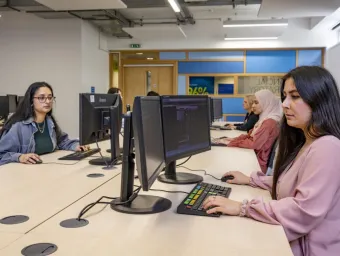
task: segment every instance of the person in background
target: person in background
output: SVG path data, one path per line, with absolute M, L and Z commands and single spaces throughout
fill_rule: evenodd
M 282 105 L 284 113 L 280 131 L 279 146 L 275 165 L 274 176 L 266 176 L 261 172 L 255 172 L 249 177 L 240 172 L 229 172 L 225 174 L 235 177 L 228 183 L 248 185 L 265 189 L 271 191 L 272 200 L 266 202 L 260 199 L 246 200 L 239 202 L 220 197 L 209 197 L 204 203 L 205 210 L 211 207 L 208 213 L 220 212 L 229 215 L 237 215 L 247 217 L 265 223 L 282 226 L 290 243 L 294 256 L 320 255 L 325 256 L 334 256 L 339 255 L 340 247 L 340 173 L 339 169 L 340 163 L 340 100 L 338 88 L 332 75 L 325 68 L 309 66 L 295 68 L 283 77 L 281 91 Z
M 75 151 L 80 151 L 87 150 L 88 146 L 80 146 L 78 140 L 70 140 L 67 134 L 61 131 L 61 130 L 52 114 L 53 103 L 55 99 L 52 87 L 45 82 L 36 82 L 31 85 L 26 92 L 24 99 L 19 105 L 15 113 L 8 119 L 0 133 L 0 165 L 12 162 L 18 162 L 26 164 L 34 164 L 41 161 L 39 155 L 50 153 L 57 149 Z
M 147 94 L 147 96 L 160 96 L 157 92 L 153 91 L 149 91 Z
M 238 130 L 245 131 L 249 132 L 259 120 L 259 115 L 254 114 L 252 110 L 252 108 L 253 104 L 256 99 L 257 98 L 253 95 L 247 95 L 244 99 L 243 103 L 243 107 L 247 112 L 243 123 L 241 124 L 231 124 L 227 126 L 229 127 L 234 130 L 234 129 Z
M 270 153 L 274 142 L 278 136 L 279 132 L 279 122 L 282 116 L 282 113 L 279 100 L 271 91 L 267 90 L 261 90 L 255 93 L 256 98 L 253 104 L 253 110 L 254 114 L 259 115 L 259 121 L 255 125 L 253 129 L 249 131 L 248 135 L 241 135 L 233 139 L 227 138 L 218 140 L 219 142 L 227 145 L 231 147 L 238 147 L 245 148 L 254 149 L 258 159 L 261 169 L 265 173 L 267 170 L 267 164 Z
M 107 93 L 108 94 L 119 94 L 122 99 L 122 94 L 120 89 L 116 87 L 112 87 L 110 88 L 109 89 Z

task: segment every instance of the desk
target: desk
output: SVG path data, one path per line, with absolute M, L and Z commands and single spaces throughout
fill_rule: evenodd
M 184 199 L 185 194 L 171 194 L 164 192 L 149 191 L 140 193 L 167 197 L 172 201 L 172 208 L 166 212 L 150 215 L 130 215 L 119 213 L 101 205 L 96 206 L 84 216 L 91 223 L 87 226 L 79 229 L 65 229 L 59 226 L 60 222 L 66 219 L 76 217 L 82 208 L 102 196 L 118 196 L 120 189 L 120 178 L 115 178 L 65 209 L 10 245 L 0 251 L 0 255 L 19 255 L 22 248 L 33 243 L 44 242 L 56 243 L 58 250 L 54 255 L 71 256 L 76 255 L 89 256 L 98 255 L 102 256 L 121 255 L 163 255 L 167 256 L 202 255 L 206 254 L 236 256 L 246 255 L 273 256 L 288 256 L 292 254 L 288 241 L 281 226 L 269 225 L 245 218 L 226 216 L 215 218 L 181 215 L 175 213 L 177 206 Z M 248 149 L 215 147 L 210 151 L 193 157 L 184 165 L 190 168 L 204 169 L 209 173 L 218 177 L 230 170 L 241 170 L 247 174 L 260 168 L 254 152 Z M 216 180 L 206 175 L 204 181 L 232 187 L 230 198 L 237 200 L 249 199 L 260 196 L 266 200 L 270 200 L 270 194 L 266 191 L 245 186 L 230 185 Z M 157 189 L 190 191 L 194 185 L 174 185 L 159 183 L 157 180 L 151 188 Z M 214 131 L 212 135 L 216 136 Z
M 15 163 L 8 164 L 0 167 L 0 205 L 0 219 L 4 217 L 15 215 L 26 215 L 30 218 L 27 222 L 16 225 L 4 225 L 0 224 L 0 232 L 7 232 L 24 234 L 63 209 L 100 186 L 120 173 L 121 168 L 119 165 L 112 170 L 104 171 L 101 166 L 90 166 L 87 160 L 83 160 L 74 165 L 63 165 L 51 164 L 54 162 L 70 164 L 76 162 L 70 161 L 57 161 L 58 157 L 71 153 L 64 151 L 59 151 L 41 157 L 45 164 L 30 165 L 26 165 Z M 106 176 L 97 178 L 88 178 L 87 175 L 91 173 L 102 173 Z
M 12 243 L 22 236 L 23 236 L 22 234 L 12 233 L 4 233 L 0 232 L 0 250 L 2 249 L 9 245 L 11 243 Z M 0 251 L 0 255 L 1 255 L 1 251 Z

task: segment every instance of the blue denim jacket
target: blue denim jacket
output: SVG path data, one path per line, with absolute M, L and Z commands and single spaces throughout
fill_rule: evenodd
M 0 165 L 12 162 L 19 162 L 19 158 L 21 154 L 34 153 L 35 151 L 35 143 L 34 134 L 39 131 L 32 117 L 30 119 L 23 121 L 15 123 L 7 133 L 3 134 L 0 140 Z M 54 128 L 55 126 L 53 120 L 47 116 L 46 118 L 50 136 L 53 146 L 53 150 L 59 149 L 64 150 L 70 150 L 74 151 L 79 144 L 79 140 L 70 140 L 67 134 L 63 132 L 59 140 L 59 142 L 57 145 L 57 140 L 56 133 Z

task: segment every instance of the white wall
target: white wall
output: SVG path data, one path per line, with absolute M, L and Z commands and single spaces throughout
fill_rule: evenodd
M 336 44 L 338 41 L 337 33 L 329 30 L 321 29 L 310 30 L 310 23 L 309 19 L 290 19 L 288 28 L 279 39 L 275 40 L 239 41 L 224 41 L 223 33 L 221 33 L 220 38 L 204 36 L 206 32 L 198 30 L 197 34 L 187 38 L 172 40 L 166 39 L 164 40 L 156 35 L 152 38 L 145 40 L 140 40 L 135 38 L 131 39 L 123 39 L 111 38 L 108 42 L 108 48 L 111 50 L 129 49 L 129 45 L 132 43 L 140 43 L 143 49 L 211 49 L 215 48 L 224 49 L 257 48 L 279 48 L 312 47 L 330 47 Z
M 335 46 L 327 50 L 326 53 L 325 67 L 331 72 L 335 79 L 339 88 L 340 88 L 340 74 L 339 70 L 340 64 L 340 43 Z
M 3 12 L 0 22 L 0 95 L 7 94 L 23 95 L 31 83 L 38 81 L 45 81 L 52 85 L 57 101 L 55 107 L 55 115 L 62 129 L 72 137 L 78 137 L 79 131 L 78 117 L 79 109 L 78 96 L 80 92 L 90 92 L 90 86 L 96 86 L 96 92 L 106 92 L 109 85 L 109 57 L 107 52 L 99 50 L 98 31 L 89 24 L 78 19 L 54 20 L 41 19 L 33 15 L 15 12 Z M 106 41 L 100 46 L 105 47 Z
M 81 38 L 81 22 L 75 19 L 67 20 L 43 20 L 32 15 L 14 12 L 4 12 L 0 21 L 0 94 L 11 94 L 23 95 L 31 83 L 38 81 L 45 81 L 53 87 L 57 101 L 55 107 L 55 115 L 62 129 L 74 136 L 78 134 L 77 129 L 72 122 L 77 114 L 78 104 L 76 98 L 81 82 L 80 76 L 81 70 L 80 62 L 81 54 L 81 50 L 79 46 Z
M 102 48 L 106 41 L 106 37 L 103 36 L 98 30 L 98 29 L 91 24 L 83 20 L 82 25 L 81 33 L 82 57 L 82 92 L 90 92 L 91 85 L 95 87 L 96 93 L 106 93 L 108 89 L 109 85 L 109 54 L 105 48 Z M 104 44 L 102 43 L 104 40 Z

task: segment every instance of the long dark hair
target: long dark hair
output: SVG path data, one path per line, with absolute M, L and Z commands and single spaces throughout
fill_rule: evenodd
M 281 89 L 281 98 L 283 102 L 285 98 L 283 93 L 285 81 L 290 78 L 293 79 L 297 90 L 304 102 L 309 105 L 312 111 L 311 118 L 307 126 L 307 136 L 314 139 L 327 135 L 332 135 L 340 139 L 340 98 L 337 85 L 333 77 L 326 69 L 316 66 L 303 66 L 294 69 L 283 77 Z M 304 132 L 300 129 L 289 126 L 285 116 L 283 116 L 280 132 L 278 154 L 275 166 L 274 172 L 272 192 L 272 198 L 277 199 L 276 192 L 278 179 L 288 166 L 296 157 L 306 140 Z
M 33 98 L 37 90 L 41 88 L 42 87 L 46 87 L 50 89 L 52 93 L 52 96 L 54 96 L 53 90 L 52 88 L 48 83 L 44 82 L 36 82 L 32 84 L 31 84 L 27 90 L 25 94 L 24 98 L 19 104 L 15 113 L 8 119 L 4 125 L 3 129 L 0 132 L 0 138 L 1 138 L 3 134 L 11 129 L 11 128 L 15 123 L 23 121 L 35 116 L 35 112 L 33 106 Z M 46 114 L 50 116 L 54 123 L 57 137 L 57 141 L 59 142 L 59 138 L 61 137 L 61 130 L 52 114 L 52 108 L 51 111 Z
M 115 94 L 120 92 L 122 91 L 118 88 L 116 87 L 113 87 L 109 88 L 109 89 L 107 93 L 108 94 Z

